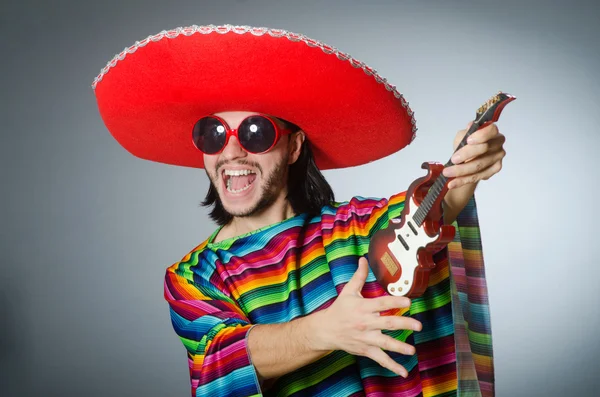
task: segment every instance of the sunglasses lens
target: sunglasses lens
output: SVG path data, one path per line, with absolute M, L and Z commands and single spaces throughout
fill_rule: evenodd
M 267 118 L 260 116 L 251 116 L 243 121 L 238 128 L 238 136 L 240 144 L 249 152 L 256 153 L 262 153 L 269 149 L 275 141 L 276 135 L 276 131 L 274 126 Z
M 193 141 L 196 147 L 201 151 L 207 154 L 214 154 L 219 152 L 224 147 L 226 140 L 226 129 L 218 119 L 210 117 L 206 117 L 199 120 L 195 125 L 193 129 Z

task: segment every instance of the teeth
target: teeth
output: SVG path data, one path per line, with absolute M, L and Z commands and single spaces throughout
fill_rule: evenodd
M 244 191 L 250 188 L 251 184 L 248 185 L 243 188 L 236 190 L 231 188 L 231 185 L 229 181 L 227 184 L 227 190 L 232 193 L 239 193 Z
M 225 175 L 232 176 L 239 176 L 244 175 L 253 174 L 256 172 L 249 170 L 225 170 L 224 173 Z
M 255 174 L 255 172 L 251 170 L 225 170 L 224 173 L 225 176 L 240 176 L 252 174 Z M 240 189 L 236 190 L 231 188 L 232 180 L 232 178 L 227 178 L 226 187 L 229 192 L 234 193 L 239 193 L 249 189 L 252 184 L 251 183 Z

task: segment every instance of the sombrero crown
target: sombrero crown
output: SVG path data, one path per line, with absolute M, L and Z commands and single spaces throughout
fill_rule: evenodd
M 389 155 L 401 149 L 414 139 L 416 128 L 413 113 L 400 92 L 370 67 L 335 48 L 298 34 L 275 29 L 240 26 L 194 26 L 161 32 L 136 43 L 114 57 L 94 80 L 93 85 L 102 119 L 113 136 L 127 151 L 140 158 L 175 165 L 203 168 L 203 156 L 192 143 L 192 129 L 198 118 L 222 111 L 246 110 L 272 115 L 291 122 L 301 127 L 310 140 L 319 169 L 342 168 L 363 164 Z

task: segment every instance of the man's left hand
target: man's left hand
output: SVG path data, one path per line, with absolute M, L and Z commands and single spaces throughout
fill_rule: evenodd
M 454 189 L 469 184 L 475 184 L 481 180 L 486 180 L 501 170 L 502 166 L 502 160 L 506 154 L 503 145 L 505 141 L 505 136 L 500 133 L 496 125 L 494 123 L 474 132 L 468 139 L 467 144 L 455 153 L 452 157 L 452 161 L 455 165 L 448 167 L 443 170 L 443 176 L 456 178 L 448 184 L 449 189 Z M 465 129 L 458 132 L 454 141 L 454 151 L 462 140 L 472 122 Z

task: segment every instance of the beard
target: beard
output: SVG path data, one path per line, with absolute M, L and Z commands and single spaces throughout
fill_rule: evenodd
M 219 189 L 215 189 L 219 182 L 218 178 L 219 172 L 212 176 L 206 169 L 205 171 L 213 188 L 217 194 L 215 205 L 220 208 L 231 217 L 250 217 L 258 215 L 271 206 L 277 199 L 281 191 L 287 184 L 288 163 L 289 155 L 286 154 L 275 166 L 269 174 L 265 176 L 260 165 L 261 164 L 244 161 L 237 162 L 238 165 L 246 165 L 254 167 L 260 171 L 261 175 L 265 177 L 263 186 L 261 188 L 259 198 L 254 205 L 246 209 L 234 211 L 225 207 L 221 198 Z M 215 169 L 219 170 L 223 163 L 216 165 Z

